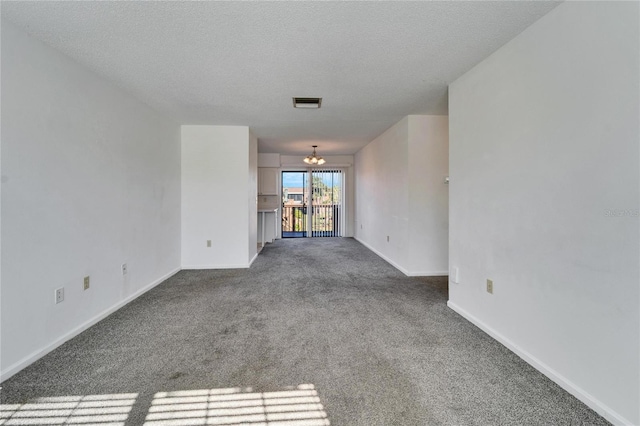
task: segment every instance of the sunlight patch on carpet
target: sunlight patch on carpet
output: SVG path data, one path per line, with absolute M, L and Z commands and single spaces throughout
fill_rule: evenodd
M 314 385 L 304 384 L 296 387 L 289 387 L 279 391 L 267 392 L 254 392 L 252 388 L 233 388 L 163 392 L 156 393 L 149 409 L 144 426 L 238 425 L 259 426 L 324 426 L 331 425 Z
M 13 425 L 53 425 L 90 424 L 98 426 L 124 426 L 138 395 L 134 393 L 121 394 L 90 395 L 80 396 L 61 396 L 36 398 L 24 404 L 0 404 L 0 424 L 8 426 Z

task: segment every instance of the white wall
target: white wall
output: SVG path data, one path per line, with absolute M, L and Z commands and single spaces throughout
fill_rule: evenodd
M 409 253 L 407 269 L 414 275 L 448 275 L 448 205 L 449 189 L 444 178 L 448 176 L 448 116 L 417 116 L 413 115 L 408 117 L 409 131 L 408 173 L 409 196 Z
M 446 275 L 448 270 L 448 186 L 444 184 L 444 179 L 448 174 L 448 121 L 446 116 L 408 116 L 393 126 L 357 153 L 355 168 L 356 216 L 355 220 L 356 238 L 388 261 L 407 275 Z
M 405 117 L 355 154 L 356 227 L 355 237 L 402 271 L 408 273 L 406 262 L 409 253 L 407 237 L 409 214 L 408 144 L 409 132 L 408 117 Z
M 258 142 L 257 137 L 251 132 L 249 132 L 248 185 L 247 195 L 248 199 L 248 259 L 251 264 L 257 253 L 258 212 L 258 154 L 257 150 Z
M 257 167 L 257 142 L 250 134 L 248 127 L 237 126 L 183 125 L 182 130 L 182 267 L 188 269 L 243 268 L 248 267 L 257 253 L 257 244 L 251 246 L 250 241 L 256 241 L 257 225 L 249 223 L 257 222 L 256 199 L 257 195 L 256 172 L 251 171 Z M 211 247 L 207 247 L 207 239 L 212 241 Z
M 180 266 L 180 151 L 179 126 L 56 51 L 34 40 L 3 20 L 2 25 L 1 113 L 2 123 L 2 238 L 1 337 L 2 381 L 148 288 L 175 272 Z M 65 301 L 54 305 L 54 289 L 65 287 Z M 90 289 L 83 291 L 83 278 L 90 275 Z M 127 262 L 128 274 L 122 277 L 121 264 Z
M 638 3 L 566 2 L 555 9 L 450 86 L 450 254 L 451 266 L 460 268 L 459 284 L 450 283 L 450 306 L 480 326 L 611 421 L 618 424 L 640 424 L 640 402 L 639 219 L 639 58 Z M 485 292 L 487 277 L 494 280 L 494 295 Z

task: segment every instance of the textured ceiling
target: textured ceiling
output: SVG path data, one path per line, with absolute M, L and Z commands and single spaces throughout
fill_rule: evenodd
M 321 155 L 353 153 L 407 114 L 447 114 L 447 85 L 522 31 L 558 4 L 554 2 L 526 1 L 472 2 L 55 2 L 12 2 L 2 1 L 2 16 L 28 32 L 117 84 L 154 108 L 167 114 L 182 124 L 249 125 L 259 139 L 259 152 L 279 152 L 285 154 L 307 154 L 312 144 L 318 144 Z M 324 98 L 320 110 L 299 110 L 292 107 L 293 96 Z

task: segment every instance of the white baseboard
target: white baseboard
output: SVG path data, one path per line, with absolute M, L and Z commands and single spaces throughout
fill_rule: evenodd
M 395 262 L 365 242 L 356 237 L 352 237 L 357 241 L 366 247 L 407 276 L 411 277 L 426 276 L 448 276 L 449 272 L 448 271 L 409 271 L 405 268 L 399 265 Z
M 181 270 L 177 268 L 161 277 L 109 308 L 60 337 L 50 344 L 34 352 L 0 372 L 0 382 L 3 382 L 11 377 L 29 365 L 33 363 L 58 347 L 100 321 L 120 308 L 174 275 Z
M 356 237 L 353 237 L 354 239 L 366 247 L 380 257 L 400 271 L 405 275 L 410 276 L 408 271 L 389 258 L 385 255 L 380 252 L 376 249 L 371 246 L 367 243 Z
M 449 272 L 445 270 L 446 271 L 427 271 L 411 272 L 407 273 L 408 276 L 415 277 L 425 277 L 444 276 L 448 276 Z
M 228 269 L 246 269 L 250 267 L 250 263 L 246 263 L 244 264 L 234 264 L 228 265 L 230 264 L 216 265 L 183 265 L 181 269 L 184 270 L 205 270 Z
M 249 264 L 249 268 L 257 258 L 258 257 L 258 253 L 256 253 L 250 261 Z
M 483 331 L 513 352 L 525 361 L 592 409 L 607 420 L 613 424 L 623 426 L 634 424 L 622 416 L 584 390 L 573 383 L 538 359 L 498 332 L 486 324 L 451 301 L 447 301 L 447 306 L 475 325 Z

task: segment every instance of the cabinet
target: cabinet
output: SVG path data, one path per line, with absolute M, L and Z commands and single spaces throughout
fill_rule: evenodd
M 258 195 L 278 195 L 278 178 L 279 168 L 258 168 Z

